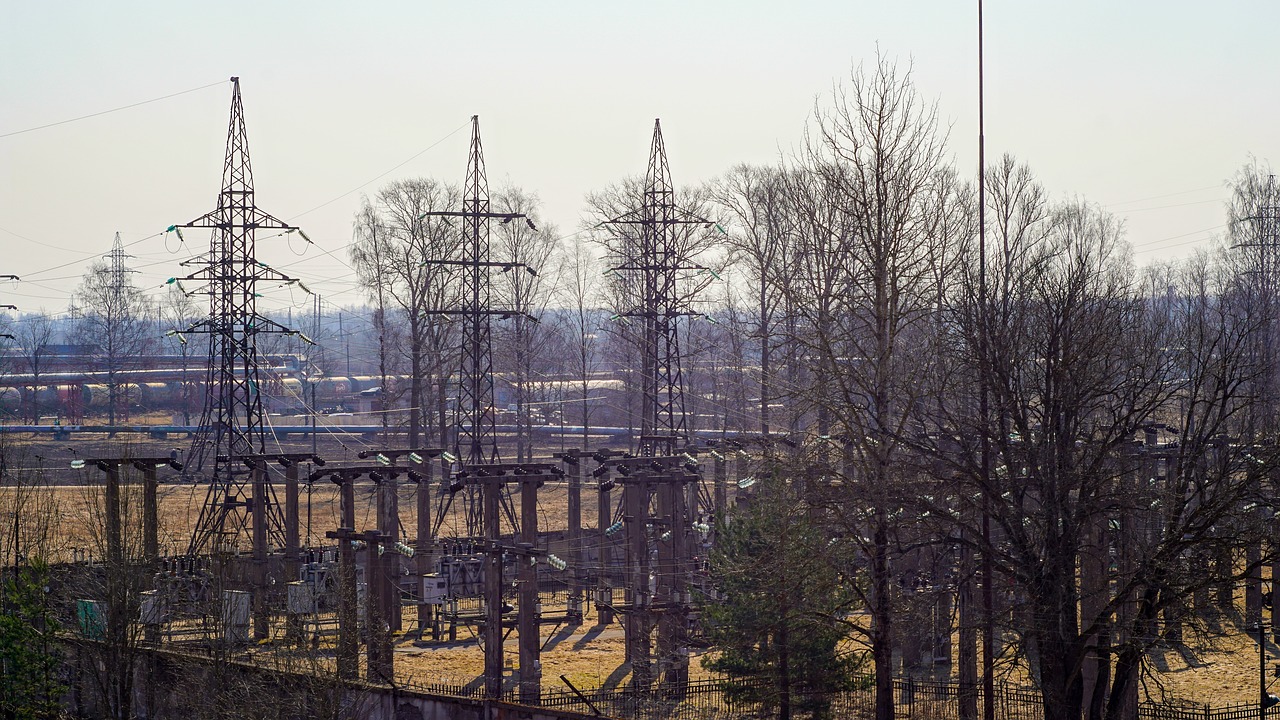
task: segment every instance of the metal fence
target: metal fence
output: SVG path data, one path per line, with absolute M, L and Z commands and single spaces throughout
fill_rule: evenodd
M 1207 705 L 1142 703 L 1139 707 L 1139 720 L 1257 720 L 1262 717 L 1271 718 L 1280 717 L 1280 707 L 1273 707 L 1267 710 L 1264 717 L 1256 703 L 1237 704 L 1214 707 Z

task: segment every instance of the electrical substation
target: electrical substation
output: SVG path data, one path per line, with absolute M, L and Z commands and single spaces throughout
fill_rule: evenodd
M 634 369 L 643 387 L 639 434 L 629 448 L 604 435 L 600 448 L 532 449 L 536 461 L 511 462 L 494 412 L 493 325 L 514 320 L 521 312 L 494 299 L 493 272 L 538 273 L 538 268 L 490 257 L 490 224 L 532 221 L 521 213 L 493 211 L 478 118 L 473 116 L 461 207 L 423 215 L 447 222 L 461 235 L 459 255 L 429 259 L 462 286 L 459 306 L 441 310 L 457 327 L 461 364 L 456 370 L 456 420 L 449 447 L 364 446 L 356 462 L 279 449 L 280 429 L 265 421 L 264 398 L 290 361 L 258 350 L 266 335 L 310 338 L 257 312 L 261 287 L 298 284 L 296 280 L 256 260 L 258 232 L 306 234 L 257 206 L 239 81 L 232 77 L 233 93 L 221 189 L 215 210 L 169 231 L 211 230 L 209 252 L 183 263 L 190 272 L 172 282 L 189 296 L 208 296 L 209 317 L 171 333 L 209 341 L 202 408 L 188 449 L 163 457 L 87 458 L 74 466 L 100 470 L 105 487 L 107 557 L 122 562 L 120 489 L 132 469 L 141 472 L 145 545 L 141 560 L 155 571 L 140 612 L 148 643 L 183 648 L 280 645 L 329 649 L 339 678 L 395 683 L 397 648 L 457 647 L 473 640 L 483 654 L 483 696 L 537 704 L 545 682 L 540 655 L 552 629 L 589 624 L 622 629 L 631 688 L 680 687 L 689 681 L 690 648 L 700 630 L 696 596 L 706 591 L 704 566 L 715 514 L 731 502 L 733 467 L 747 458 L 746 441 L 691 437 L 684 405 L 679 323 L 697 318 L 684 277 L 715 275 L 684 255 L 690 237 L 715 225 L 677 205 L 660 124 L 655 121 L 643 191 L 632 209 L 604 223 L 626 251 L 609 271 L 624 281 L 631 306 L 619 309 L 615 320 L 627 324 L 641 350 Z M 193 483 L 207 493 L 182 554 L 163 555 L 156 540 L 158 472 L 169 482 Z M 330 528 L 313 527 L 302 504 L 317 485 L 336 486 L 341 522 Z M 548 525 L 542 495 L 553 489 L 565 494 L 565 522 Z M 104 611 L 102 601 L 85 599 L 79 611 L 89 627 Z M 414 498 L 410 514 L 399 506 L 406 493 Z M 514 666 L 506 645 L 515 636 Z
M 546 225 L 518 188 L 491 191 L 479 116 L 472 116 L 462 184 L 409 180 L 417 194 L 391 221 L 387 194 L 363 205 L 350 246 L 352 286 L 376 295 L 377 306 L 346 311 L 372 326 L 353 366 L 350 336 L 342 359 L 324 356 L 320 296 L 258 254 L 272 238 L 313 245 L 301 226 L 259 207 L 239 78 L 233 77 L 224 161 L 215 208 L 162 233 L 187 253 L 164 287 L 170 302 L 198 302 L 198 312 L 163 317 L 174 352 L 124 349 L 125 361 L 89 366 L 90 345 L 56 346 L 0 379 L 0 409 L 31 420 L 0 427 L 42 453 L 71 453 L 76 483 L 45 482 L 46 455 L 22 470 L 50 494 L 79 492 L 79 515 L 55 518 L 81 535 L 57 567 L 75 672 L 93 676 L 93 653 L 134 652 L 115 690 L 150 708 L 181 708 L 168 679 L 219 682 L 230 706 L 259 699 L 233 682 L 258 671 L 271 691 L 319 678 L 329 685 L 283 699 L 281 717 L 307 716 L 326 691 L 348 715 L 400 719 L 404 693 L 448 701 L 403 716 L 577 720 L 591 714 L 662 718 L 703 711 L 698 697 L 718 694 L 720 706 L 791 717 L 792 702 L 817 716 L 893 717 L 894 703 L 934 716 L 991 720 L 1027 687 L 996 691 L 1000 673 L 1046 689 L 1046 668 L 1093 706 L 1088 720 L 1140 718 L 1139 664 L 1235 611 L 1237 597 L 1265 659 L 1264 614 L 1280 564 L 1274 549 L 1275 442 L 1268 441 L 1276 365 L 1269 346 L 1275 294 L 1280 215 L 1274 177 L 1240 221 L 1243 283 L 1191 312 L 1194 292 L 1127 287 L 1114 298 L 1045 297 L 1062 246 L 1021 267 L 1059 227 L 1037 206 L 1039 240 L 1004 257 L 1002 307 L 988 299 L 984 181 L 979 183 L 977 260 L 966 247 L 925 247 L 933 232 L 968 243 L 967 189 L 921 184 L 933 226 L 903 210 L 902 227 L 879 224 L 886 200 L 857 196 L 893 183 L 843 177 L 858 157 L 809 156 L 763 174 L 743 166 L 722 197 L 676 193 L 660 120 L 654 120 L 645 173 L 587 198 L 594 216 L 573 234 L 545 230 L 543 256 L 507 238 Z M 521 333 L 544 319 L 517 287 L 550 274 L 566 239 L 585 234 L 603 256 L 572 270 L 602 276 L 543 338 Z M 731 290 L 709 301 L 721 280 L 720 235 L 734 236 L 725 266 L 750 256 L 755 305 L 714 334 L 694 331 L 738 310 Z M 94 274 L 114 298 L 131 286 L 120 234 Z M 315 308 L 309 322 L 281 315 L 259 300 L 284 288 Z M 557 662 L 574 652 L 590 659 L 595 687 L 578 688 Z M 413 301 L 387 301 L 381 279 L 392 272 Z M 16 499 L 11 546 L 16 584 L 23 539 Z M 408 250 L 383 255 L 393 222 Z M 1109 324 L 1139 339 L 1110 346 Z M 579 355 L 534 370 L 536 355 Z M 737 213 L 727 232 L 708 208 Z M 173 422 L 144 424 L 131 406 Z M 1271 609 L 1272 642 L 1280 641 L 1280 614 Z M 145 674 L 148 697 L 129 683 Z M 1070 649 L 1071 669 L 1052 665 Z

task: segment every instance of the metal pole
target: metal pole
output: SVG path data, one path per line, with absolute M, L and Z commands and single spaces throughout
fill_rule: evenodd
M 982 554 L 983 648 L 983 720 L 994 720 L 994 586 L 990 523 L 990 491 L 983 493 L 982 540 L 983 550 Z M 978 0 L 978 7 L 979 157 L 978 207 L 979 211 L 979 337 L 982 366 L 986 362 L 988 329 L 986 323 L 987 297 L 985 257 L 985 151 L 984 116 L 983 29 L 983 11 L 982 0 Z M 982 426 L 981 439 L 981 472 L 984 486 L 989 485 L 990 453 L 988 426 L 989 405 L 987 379 L 984 369 L 979 374 L 980 413 Z

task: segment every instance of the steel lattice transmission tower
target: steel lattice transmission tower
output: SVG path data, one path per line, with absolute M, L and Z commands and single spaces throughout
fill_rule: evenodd
M 233 94 L 221 190 L 216 209 L 194 220 L 171 228 L 210 228 L 212 232 L 209 254 L 182 263 L 201 268 L 181 280 L 205 282 L 203 293 L 210 295 L 210 316 L 182 332 L 208 334 L 210 362 L 206 380 L 206 392 L 201 421 L 187 457 L 186 473 L 210 480 L 207 498 L 191 537 L 188 554 L 198 554 L 216 538 L 233 545 L 248 530 L 255 506 L 267 523 L 266 532 L 278 545 L 283 543 L 284 521 L 269 482 L 259 497 L 253 497 L 248 469 L 241 462 L 242 456 L 266 453 L 257 339 L 263 333 L 302 335 L 259 314 L 256 305 L 260 283 L 285 284 L 298 282 L 257 261 L 255 239 L 257 230 L 299 231 L 256 207 L 239 78 L 232 76 Z
M 1258 233 L 1259 241 L 1273 248 L 1280 247 L 1280 193 L 1277 189 L 1275 175 L 1269 175 L 1265 193 L 1265 204 L 1259 208 L 1258 215 L 1252 218 L 1258 225 Z
M 116 231 L 111 252 L 104 257 L 109 263 L 105 269 L 108 293 L 103 307 L 97 308 L 107 322 L 105 343 L 107 348 L 100 361 L 111 378 L 108 388 L 108 403 L 109 421 L 112 425 L 119 419 L 128 419 L 129 405 L 125 401 L 122 410 L 116 406 L 125 394 L 115 378 L 117 374 L 129 360 L 124 356 L 128 354 L 120 345 L 122 335 L 129 330 L 121 324 L 140 319 L 136 314 L 140 312 L 138 305 L 139 293 L 130 280 L 130 274 L 139 272 L 126 266 L 126 261 L 135 257 L 125 252 L 119 232 Z
M 490 222 L 495 219 L 505 223 L 523 219 L 532 229 L 533 223 L 522 213 L 492 213 L 478 116 L 472 116 L 472 132 L 461 211 L 427 212 L 421 217 L 460 218 L 463 237 L 461 257 L 429 260 L 433 264 L 457 267 L 462 285 L 462 308 L 429 311 L 461 319 L 461 363 L 453 451 L 462 467 L 497 463 L 501 460 L 496 437 L 491 326 L 494 315 L 503 320 L 521 313 L 515 310 L 492 308 L 490 271 L 495 267 L 505 272 L 519 267 L 532 274 L 535 270 L 519 262 L 496 262 L 491 259 Z M 482 534 L 483 514 L 479 489 L 468 483 L 466 490 L 467 533 L 474 536 Z
M 688 547 L 694 511 L 699 503 L 710 505 L 694 465 L 691 472 L 682 457 L 692 458 L 688 451 L 689 432 L 685 408 L 680 337 L 681 320 L 703 314 L 692 310 L 692 299 L 703 283 L 689 281 L 692 274 L 716 277 L 713 270 L 693 261 L 699 246 L 697 233 L 716 225 L 677 205 L 660 124 L 656 119 L 640 207 L 605 223 L 620 235 L 622 263 L 610 270 L 624 281 L 635 306 L 618 312 L 615 318 L 638 319 L 642 390 L 641 429 L 636 455 L 655 460 L 633 469 L 634 477 L 626 477 L 623 506 L 614 516 L 628 519 L 625 541 L 631 563 L 640 570 L 627 580 L 626 644 L 634 688 L 647 689 L 652 680 L 651 651 L 653 629 L 657 626 L 658 666 L 664 680 L 682 688 L 688 679 L 689 582 L 692 565 Z M 657 580 L 651 590 L 650 576 Z
M 690 236 L 695 229 L 715 226 L 711 222 L 677 206 L 659 119 L 656 119 L 644 186 L 642 206 L 604 224 L 616 226 L 629 251 L 622 264 L 610 269 L 621 276 L 624 272 L 639 285 L 637 306 L 618 313 L 615 318 L 637 318 L 643 326 L 640 335 L 642 389 L 641 428 L 637 454 L 643 456 L 664 456 L 673 454 L 687 443 L 688 435 L 679 333 L 680 318 L 703 315 L 690 309 L 689 298 L 680 288 L 680 275 L 690 271 L 713 273 L 709 268 L 692 262 Z
M 109 285 L 112 295 L 112 299 L 118 302 L 125 292 L 126 287 L 130 284 L 128 278 L 129 274 L 138 272 L 127 267 L 126 260 L 135 257 L 125 253 L 119 231 L 116 231 L 111 252 L 105 257 L 109 262 L 108 270 L 109 274 Z

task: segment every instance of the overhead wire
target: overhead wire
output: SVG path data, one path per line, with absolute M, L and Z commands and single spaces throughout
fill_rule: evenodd
M 409 163 L 444 142 L 464 128 L 470 125 L 470 119 L 446 135 L 437 140 L 422 150 L 409 157 L 409 158 L 363 183 L 335 197 L 312 208 L 292 216 L 289 220 L 292 221 L 325 207 L 373 183 Z
M 1222 184 L 1216 184 L 1199 188 L 1143 198 L 1132 200 L 1104 204 L 1104 207 L 1112 208 L 1118 205 L 1134 204 L 1195 193 L 1213 189 L 1222 189 Z
M 219 81 L 213 83 L 130 104 L 54 122 L 0 134 L 0 138 L 5 138 L 92 118 L 172 98 L 210 88 L 226 83 L 228 81 Z

